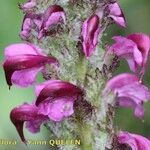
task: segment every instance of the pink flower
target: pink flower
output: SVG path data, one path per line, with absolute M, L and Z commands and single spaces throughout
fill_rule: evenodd
M 39 34 L 38 38 L 41 39 L 45 36 L 46 32 L 48 32 L 49 28 L 52 27 L 52 26 L 57 24 L 61 22 L 62 20 L 65 24 L 66 20 L 65 22 L 66 18 L 65 13 L 62 7 L 58 5 L 51 5 L 51 7 L 50 5 L 46 11 L 45 11 L 43 15 L 43 19 Z
M 114 22 L 115 22 L 119 25 L 123 27 L 126 27 L 126 23 L 124 15 L 118 3 L 119 2 L 112 2 L 114 3 L 110 3 L 108 6 L 109 14 L 108 16 L 114 20 Z
M 39 112 L 44 115 L 47 115 L 49 118 L 50 119 L 54 121 L 60 121 L 74 113 L 73 106 L 74 101 L 78 99 L 79 98 L 77 97 L 82 95 L 82 91 L 77 87 L 74 85 L 70 83 L 59 80 L 50 80 L 36 86 L 36 91 L 37 99 L 35 103 L 39 108 Z
M 5 73 L 7 84 L 12 87 L 12 83 L 22 87 L 26 87 L 34 83 L 35 81 L 36 75 L 37 75 L 39 71 L 41 71 L 45 68 L 45 64 L 56 64 L 57 62 L 57 61 L 54 57 L 46 56 L 46 55 L 42 53 L 42 49 L 39 48 L 32 44 L 25 44 L 19 43 L 21 44 L 13 44 L 5 48 L 5 58 L 3 66 Z
M 123 131 L 119 133 L 118 136 L 118 140 L 120 144 L 124 144 L 128 146 L 133 150 L 150 150 L 150 141 L 146 138 L 140 135 L 134 134 L 132 134 L 128 132 L 123 132 Z
M 19 5 L 20 9 L 22 9 L 24 11 L 29 11 L 27 10 L 31 9 L 35 7 L 37 3 L 36 4 L 36 0 L 27 0 L 27 2 L 23 4 L 21 4 Z
M 112 53 L 116 55 L 121 58 L 125 58 L 127 61 L 131 70 L 134 72 L 139 72 L 143 75 L 145 72 L 148 59 L 149 52 L 150 48 L 150 37 L 148 35 L 140 33 L 135 33 L 137 34 L 132 34 L 127 37 L 117 36 L 113 37 L 116 43 L 111 46 L 108 51 L 108 53 Z
M 20 37 L 24 40 L 28 40 L 31 34 L 31 30 L 33 29 L 37 29 L 37 31 L 39 31 L 42 23 L 42 16 L 40 13 L 39 15 L 31 13 L 27 13 L 24 17 L 21 31 L 20 33 Z
M 100 31 L 100 20 L 98 16 L 97 15 L 93 15 L 91 16 L 83 23 L 81 35 L 82 35 L 82 38 L 83 42 L 82 40 L 83 52 L 84 52 L 86 57 L 89 58 L 92 54 L 94 51 L 96 47 L 98 42 L 98 38 Z
M 108 82 L 104 91 L 105 92 L 107 93 L 110 89 L 111 90 L 116 94 L 116 98 L 117 102 L 120 106 L 126 107 L 130 107 L 134 109 L 134 112 L 135 116 L 140 118 L 143 117 L 144 113 L 143 103 L 148 101 L 149 99 L 150 101 L 150 92 L 148 88 L 144 85 L 139 82 L 139 78 L 134 75 L 128 73 L 124 73 L 119 75 L 118 75 L 114 77 L 110 80 Z
M 26 104 L 24 104 L 20 106 L 13 109 L 10 114 L 10 118 L 12 122 L 16 128 L 17 131 L 22 141 L 26 144 L 26 140 L 23 133 L 23 127 L 25 121 L 27 124 L 27 128 L 31 131 L 29 132 L 35 133 L 40 131 L 40 126 L 43 122 L 47 120 L 47 117 L 43 115 L 38 113 L 38 108 L 34 105 Z

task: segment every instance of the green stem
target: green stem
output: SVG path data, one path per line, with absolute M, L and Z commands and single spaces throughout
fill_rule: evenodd
M 92 136 L 91 138 L 92 135 L 90 127 L 91 129 L 91 127 L 85 123 L 84 123 L 80 121 L 78 123 L 78 130 L 79 134 L 78 132 L 79 137 L 81 140 L 81 147 L 80 145 L 81 150 L 93 150 L 92 145 Z
M 78 81 L 79 80 L 84 81 L 85 80 L 85 76 L 87 71 L 87 61 L 85 57 L 82 57 L 79 61 L 77 65 Z

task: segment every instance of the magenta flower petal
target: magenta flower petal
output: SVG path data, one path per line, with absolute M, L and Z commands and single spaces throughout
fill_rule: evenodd
M 42 16 L 41 14 L 27 13 L 24 17 L 22 25 L 22 30 L 21 28 L 20 37 L 24 40 L 28 40 L 31 34 L 31 30 L 34 29 L 36 29 L 38 31 L 40 30 L 42 22 Z
M 38 97 L 40 93 L 46 86 L 50 84 L 54 87 L 59 87 L 59 83 L 63 82 L 60 80 L 48 80 L 44 82 L 35 86 L 35 92 L 37 97 Z
M 20 37 L 23 39 L 27 39 L 31 36 L 30 35 L 32 24 L 32 22 L 31 18 L 27 17 L 27 15 L 25 15 L 22 26 L 22 31 L 20 33 Z
M 49 118 L 50 119 L 57 122 L 60 121 L 61 121 L 65 118 L 70 116 L 74 113 L 73 106 L 73 100 L 69 100 L 64 98 L 65 99 L 58 99 L 52 102 L 51 102 L 48 100 L 47 100 L 43 102 L 38 106 L 39 108 L 39 113 L 45 115 L 47 115 Z
M 36 5 L 36 1 L 34 0 L 27 0 L 27 2 L 23 4 L 20 5 L 20 9 L 23 9 L 21 10 L 26 11 L 35 7 Z
M 66 17 L 65 18 L 65 13 L 62 7 L 58 5 L 52 5 L 50 6 L 49 6 L 47 10 L 44 12 L 43 16 L 43 20 L 39 34 L 38 38 L 41 39 L 45 36 L 45 34 L 52 25 L 55 25 L 63 20 L 64 24 L 65 23 Z
M 149 100 L 150 98 L 150 92 L 148 88 L 144 85 L 138 82 L 134 82 L 130 84 L 128 82 L 128 84 L 123 86 L 123 88 L 117 90 L 119 90 L 118 96 L 122 96 L 122 97 L 126 95 L 129 95 L 133 97 L 134 100 L 134 97 L 138 97 L 136 98 L 140 99 L 145 102 Z
M 144 110 L 143 101 L 142 103 L 140 99 L 138 103 L 137 103 L 132 99 L 128 97 L 119 97 L 118 96 L 117 101 L 119 105 L 119 106 L 124 107 L 130 108 L 129 107 L 133 109 L 134 109 L 134 115 L 139 118 L 143 118 L 144 116 Z
M 49 81 L 45 81 L 48 82 L 48 86 L 47 83 L 43 83 L 47 86 L 44 86 L 42 90 L 41 89 L 42 88 L 39 88 L 41 91 L 40 92 L 36 92 L 36 93 L 40 93 L 39 94 L 36 101 L 36 105 L 38 105 L 42 102 L 48 99 L 47 98 L 51 99 L 50 100 L 50 101 L 55 100 L 62 98 L 71 99 L 73 99 L 73 101 L 77 99 L 77 96 L 81 95 L 82 94 L 83 94 L 81 90 L 82 89 L 80 89 L 74 85 L 68 82 L 57 80 L 53 80 Z M 39 87 L 39 86 L 41 87 L 41 85 L 37 86 Z M 38 88 L 36 88 L 37 90 Z M 43 87 L 43 84 L 42 85 Z
M 23 132 L 23 126 L 25 121 L 30 121 L 41 120 L 45 120 L 45 116 L 44 116 L 40 114 L 39 116 L 38 112 L 38 108 L 33 105 L 25 104 L 22 105 L 13 109 L 10 114 L 10 118 L 12 122 L 15 126 L 20 137 L 23 142 L 26 143 L 26 142 Z
M 26 121 L 26 126 L 25 126 L 31 133 L 35 133 L 40 132 L 40 128 L 41 124 L 45 122 L 45 121 L 49 118 L 45 116 L 44 118 L 44 116 L 40 118 L 35 119 L 37 120 L 33 119 L 35 120 Z M 38 115 L 39 115 L 39 114 L 38 113 Z
M 134 134 L 132 134 L 128 132 L 123 132 L 123 131 L 119 133 L 118 136 L 118 140 L 120 144 L 125 144 L 131 148 L 133 150 L 150 150 L 150 141 L 146 138 L 140 135 Z
M 39 72 L 42 71 L 43 67 L 36 67 L 38 68 L 26 69 L 18 71 L 15 71 L 12 75 L 11 79 L 12 83 L 14 83 L 16 85 L 21 85 L 23 87 L 27 87 L 27 86 L 32 84 L 35 83 L 36 77 Z
M 32 44 L 16 43 L 18 44 L 13 44 L 5 48 L 5 54 L 4 52 L 5 58 L 6 60 L 7 58 L 19 55 L 40 55 L 47 56 L 42 53 L 43 50 L 36 46 Z
M 133 59 L 134 57 L 134 60 L 137 64 L 141 66 L 142 65 L 143 57 L 142 59 L 142 54 L 135 43 L 132 41 L 124 37 L 119 36 L 116 36 L 112 38 L 117 42 L 110 47 L 110 51 L 111 51 L 117 55 L 119 57 L 125 58 L 128 59 L 132 58 Z
M 124 86 L 124 87 L 117 90 L 118 96 L 117 94 L 118 100 L 118 102 L 120 106 L 126 107 L 130 107 L 134 109 L 134 113 L 136 117 L 141 118 L 143 118 L 144 114 L 144 110 L 143 103 L 149 100 L 150 100 L 150 93 L 149 89 L 145 86 L 141 84 L 138 82 L 136 83 L 128 84 Z
M 109 17 L 111 17 L 114 21 L 115 22 L 119 25 L 123 27 L 126 27 L 126 23 L 124 15 L 118 3 L 116 2 L 109 4 L 108 9 L 109 7 Z
M 128 63 L 130 68 L 133 72 L 140 73 L 140 75 L 144 75 L 146 69 L 148 58 L 150 47 L 150 37 L 148 35 L 140 33 L 136 33 L 136 34 L 129 35 L 126 39 L 126 37 L 116 36 L 112 38 L 116 41 L 115 42 L 112 46 L 110 46 L 107 53 L 110 54 L 112 53 L 116 55 L 120 58 L 122 58 L 126 59 Z
M 142 64 L 142 68 L 141 73 L 144 74 L 144 72 L 145 72 L 148 59 L 148 57 L 150 49 L 150 36 L 142 33 L 134 33 L 136 34 L 132 34 L 127 37 L 129 39 L 133 41 L 137 44 L 138 49 L 141 51 L 143 59 Z
M 106 90 L 111 89 L 112 90 L 119 89 L 124 86 L 130 84 L 134 83 L 139 81 L 139 78 L 136 76 L 132 74 L 128 73 L 124 73 L 122 74 L 121 74 L 117 76 L 116 76 L 107 82 L 105 90 L 108 89 Z
M 130 107 L 134 109 L 134 113 L 136 117 L 141 118 L 144 116 L 144 112 L 143 103 L 148 101 L 149 99 L 150 101 L 150 92 L 148 88 L 144 85 L 139 82 L 139 78 L 134 75 L 126 73 L 119 75 L 115 77 L 108 81 L 107 85 L 106 83 L 106 87 L 104 90 L 106 93 L 111 90 L 116 94 L 116 99 L 120 107 L 121 106 L 126 107 Z
M 83 48 L 83 52 L 84 52 L 86 57 L 89 58 L 92 54 L 95 49 L 98 42 L 98 38 L 100 31 L 100 20 L 98 16 L 97 15 L 93 15 L 87 19 L 83 24 L 82 29 L 82 33 L 81 33 L 83 40 L 82 44 Z
M 7 83 L 10 87 L 12 85 L 12 81 L 14 81 L 14 83 L 23 83 L 18 85 L 23 87 L 28 86 L 34 82 L 37 72 L 41 70 L 44 66 L 45 68 L 45 64 L 48 64 L 57 63 L 57 61 L 56 59 L 52 57 L 48 57 L 39 53 L 41 53 L 41 49 L 25 44 L 15 44 L 10 46 L 5 49 L 5 61 L 3 65 L 5 73 Z M 26 77 L 27 78 L 22 78 L 22 77 Z M 24 72 L 24 76 L 23 74 Z
M 50 80 L 36 86 L 35 93 L 36 91 L 37 99 L 35 103 L 38 107 L 39 109 L 39 113 L 40 113 L 49 117 L 49 119 L 53 120 L 54 121 L 60 121 L 70 116 L 74 113 L 73 107 L 74 101 L 78 99 L 78 96 L 82 96 L 83 94 L 83 93 L 79 88 L 72 84 L 64 81 L 58 80 Z

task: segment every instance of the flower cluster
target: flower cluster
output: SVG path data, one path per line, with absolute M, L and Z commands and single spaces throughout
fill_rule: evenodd
M 128 63 L 130 68 L 132 72 L 137 74 L 125 73 L 123 73 L 114 77 L 107 82 L 106 87 L 104 91 L 107 92 L 113 91 L 116 96 L 116 102 L 119 106 L 126 107 L 130 107 L 134 109 L 134 113 L 136 117 L 141 118 L 143 118 L 144 114 L 144 106 L 143 108 L 144 102 L 150 101 L 150 90 L 142 83 L 142 79 L 144 75 L 146 69 L 150 47 L 150 36 L 142 33 L 138 33 L 130 35 L 127 38 L 119 36 L 117 36 L 113 37 L 116 43 L 108 47 L 107 55 L 112 54 L 118 56 L 119 58 L 123 58 L 127 60 Z M 118 140 L 120 144 L 125 144 L 132 148 L 132 150 L 136 150 L 134 149 L 141 150 L 143 149 L 148 150 L 150 147 L 150 141 L 147 139 L 139 135 L 133 134 L 126 132 L 122 132 L 118 133 Z
M 45 71 L 47 66 L 52 66 L 56 69 L 60 67 L 58 59 L 50 55 L 45 54 L 44 50 L 29 41 L 33 30 L 37 33 L 36 36 L 37 40 L 42 40 L 49 34 L 47 34 L 54 26 L 61 25 L 66 25 L 67 17 L 64 8 L 58 5 L 51 5 L 42 13 L 37 14 L 33 11 L 37 4 L 37 0 L 28 0 L 27 2 L 19 7 L 27 14 L 25 14 L 20 35 L 22 39 L 29 42 L 13 44 L 5 48 L 5 56 L 3 66 L 7 83 L 10 88 L 13 85 L 17 85 L 21 87 L 27 87 L 34 84 L 38 73 Z M 120 106 L 133 108 L 136 117 L 141 118 L 144 116 L 144 110 L 143 103 L 150 100 L 150 91 L 142 82 L 142 78 L 145 72 L 147 64 L 150 47 L 150 38 L 147 34 L 137 33 L 128 36 L 128 37 L 117 36 L 113 37 L 115 44 L 108 46 L 107 57 L 112 54 L 120 58 L 126 59 L 133 74 L 129 73 L 124 73 L 114 77 L 108 81 L 103 93 L 112 92 L 116 95 L 116 103 Z M 35 133 L 40 131 L 40 125 L 46 121 L 51 120 L 55 122 L 59 122 L 73 115 L 75 110 L 74 103 L 82 98 L 86 92 L 80 88 L 74 83 L 62 80 L 58 78 L 59 79 L 51 79 L 39 84 L 35 84 L 35 92 L 36 98 L 32 104 L 25 103 L 13 109 L 10 114 L 10 119 L 15 126 L 22 141 L 26 144 L 26 140 L 23 133 L 23 126 L 26 122 L 26 127 L 30 132 Z M 82 23 L 80 36 L 82 44 L 82 48 L 84 55 L 88 61 L 94 52 L 99 42 L 99 38 L 102 31 L 102 27 L 101 23 L 103 18 L 96 12 L 92 14 Z M 134 150 L 141 150 L 143 149 L 148 150 L 150 146 L 150 141 L 143 137 L 138 135 L 125 132 L 121 132 L 117 135 L 119 144 L 126 144 Z M 122 11 L 117 1 L 112 1 L 114 2 L 107 3 L 103 10 L 106 11 L 105 16 L 109 21 L 114 22 L 122 27 L 126 27 L 126 22 Z
M 31 34 L 31 30 L 34 29 L 38 34 L 38 39 L 41 40 L 42 40 L 42 38 L 46 36 L 48 32 L 52 27 L 61 23 L 65 23 L 66 22 L 66 18 L 65 13 L 62 7 L 58 5 L 50 5 L 44 13 L 37 14 L 33 12 L 30 12 L 30 11 L 26 13 L 23 20 L 22 29 L 20 33 L 21 38 L 25 40 L 28 40 L 30 38 Z M 22 6 L 22 7 L 26 9 L 30 9 L 31 8 L 29 4 L 27 3 Z M 31 2 L 34 3 L 36 2 Z M 30 1 L 29 3 L 31 3 Z M 34 6 L 33 4 L 32 6 Z
M 11 111 L 10 116 L 11 120 L 15 126 L 19 134 L 22 141 L 26 143 L 23 132 L 23 126 L 24 122 L 26 122 L 26 126 L 29 130 L 30 132 L 35 133 L 40 131 L 40 125 L 47 120 L 52 120 L 56 122 L 57 122 L 61 121 L 67 117 L 71 116 L 74 112 L 73 104 L 78 98 L 78 96 L 82 95 L 82 91 L 79 88 L 72 84 L 64 81 L 58 80 L 48 80 L 43 83 L 36 85 L 35 89 L 36 97 L 36 101 L 33 102 L 33 104 L 28 104 L 26 103 L 20 106 L 15 108 Z

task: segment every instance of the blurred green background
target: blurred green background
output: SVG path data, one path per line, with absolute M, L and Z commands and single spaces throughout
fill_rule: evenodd
M 25 101 L 30 103 L 34 98 L 33 88 L 22 89 L 14 87 L 9 91 L 5 80 L 4 73 L 1 66 L 0 70 L 1 74 L 0 75 L 0 140 L 2 139 L 19 140 L 18 134 L 9 119 L 9 114 L 11 109 L 16 106 L 19 105 Z M 107 34 L 108 41 L 111 42 L 111 37 L 114 35 L 125 35 L 130 34 L 136 32 L 144 32 L 150 34 L 150 0 L 119 0 L 127 20 L 127 28 L 123 29 L 115 25 L 113 25 L 108 29 Z M 20 31 L 21 24 L 22 22 L 23 16 L 22 12 L 18 9 L 17 4 L 23 2 L 23 0 L 0 0 L 0 59 L 1 65 L 3 61 L 3 51 L 6 46 L 12 43 L 16 43 L 21 41 L 18 35 Z M 117 116 L 115 121 L 118 126 L 118 129 L 127 130 L 131 132 L 138 133 L 146 136 L 150 138 L 150 103 L 145 103 L 145 116 L 143 120 L 139 120 L 135 118 L 131 109 L 120 108 L 116 113 Z M 33 150 L 36 149 L 49 149 L 48 145 L 46 146 L 42 146 L 30 145 L 26 146 L 23 144 L 17 144 L 17 147 L 12 145 L 4 146 L 0 145 L 0 150 L 29 149 Z M 40 140 L 44 140 L 48 139 L 48 132 L 43 126 L 40 133 L 35 135 L 31 134 L 25 129 L 25 135 L 30 139 Z M 150 67 L 148 67 L 147 72 L 145 78 L 145 84 L 150 87 Z M 128 72 L 128 68 L 125 62 L 122 61 L 120 68 L 118 72 Z

